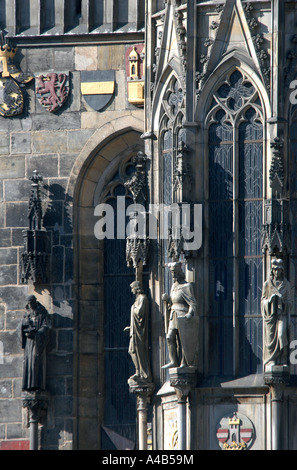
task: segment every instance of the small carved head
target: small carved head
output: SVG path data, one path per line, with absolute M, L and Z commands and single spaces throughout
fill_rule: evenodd
M 271 263 L 271 269 L 273 278 L 277 280 L 281 280 L 283 278 L 284 272 L 284 263 L 282 259 L 273 259 Z
M 37 301 L 35 296 L 33 295 L 31 295 L 27 297 L 27 303 L 26 307 L 27 309 L 31 308 L 35 308 L 37 304 Z
M 132 293 L 136 294 L 141 293 L 143 292 L 141 284 L 139 281 L 135 281 L 131 283 L 130 286 Z
M 182 269 L 182 265 L 181 262 L 171 262 L 173 263 L 169 263 L 168 266 L 172 275 L 173 279 L 178 280 L 182 279 L 183 280 L 185 279 L 185 275 Z

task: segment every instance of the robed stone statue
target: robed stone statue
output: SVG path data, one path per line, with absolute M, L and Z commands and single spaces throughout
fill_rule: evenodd
M 162 300 L 166 303 L 165 312 L 165 328 L 169 357 L 170 362 L 162 367 L 165 368 L 182 367 L 191 366 L 195 366 L 195 359 L 197 350 L 198 338 L 198 328 L 197 305 L 194 293 L 193 284 L 186 281 L 182 266 L 180 262 L 174 262 L 168 264 L 173 280 L 173 284 L 171 289 L 170 296 L 163 294 Z
M 22 348 L 24 349 L 23 372 L 22 391 L 32 391 L 45 390 L 45 383 L 46 373 L 45 369 L 46 363 L 46 358 L 45 353 L 48 340 L 49 332 L 51 325 L 50 317 L 46 309 L 37 301 L 35 295 L 28 296 L 26 308 L 27 313 L 16 329 L 21 341 Z
M 135 301 L 131 308 L 130 322 L 130 326 L 126 327 L 123 331 L 129 331 L 130 336 L 129 349 L 128 351 L 134 364 L 136 370 L 134 375 L 129 378 L 129 383 L 133 382 L 138 384 L 145 383 L 150 383 L 152 379 L 151 372 L 149 355 L 148 332 L 149 308 L 148 298 L 143 291 L 140 281 L 134 281 L 130 286 L 132 293 L 136 296 Z
M 285 277 L 283 260 L 279 259 L 274 259 L 271 264 L 271 274 L 269 279 L 264 283 L 261 301 L 261 310 L 263 319 L 264 337 L 263 354 L 264 370 L 273 365 L 288 365 L 288 354 L 289 334 L 290 312 L 293 303 L 292 292 L 292 287 L 290 283 Z

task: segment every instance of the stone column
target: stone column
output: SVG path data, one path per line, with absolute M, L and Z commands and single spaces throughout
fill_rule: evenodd
M 23 407 L 28 409 L 29 413 L 30 442 L 30 450 L 39 450 L 38 427 L 39 422 L 42 415 L 46 410 L 48 405 L 48 395 L 46 392 L 38 391 L 30 392 L 25 390 L 22 394 Z
M 147 414 L 148 408 L 154 388 L 154 384 L 151 383 L 149 384 L 138 385 L 134 383 L 129 384 L 130 393 L 134 393 L 136 395 L 137 403 L 137 411 L 138 433 L 138 450 L 147 450 Z
M 187 444 L 188 440 L 187 431 L 187 409 L 189 397 L 191 390 L 195 387 L 197 380 L 197 370 L 193 367 L 181 367 L 177 368 L 170 368 L 169 371 L 170 381 L 170 385 L 175 388 L 176 393 L 178 402 L 177 420 L 178 428 L 178 450 L 187 450 Z
M 272 365 L 269 371 L 265 371 L 264 375 L 265 383 L 270 385 L 271 399 L 271 410 L 272 416 L 271 423 L 271 442 L 272 450 L 281 450 L 282 417 L 283 409 L 283 394 L 285 387 L 289 382 L 290 374 L 288 365 Z
M 187 418 L 186 420 L 187 412 L 187 400 L 188 390 L 185 390 L 183 386 L 176 388 L 176 393 L 178 400 L 177 422 L 178 432 L 178 450 L 186 450 L 187 446 Z

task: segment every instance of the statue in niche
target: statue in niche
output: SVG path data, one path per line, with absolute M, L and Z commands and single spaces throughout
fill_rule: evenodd
M 290 283 L 285 277 L 283 260 L 279 259 L 274 259 L 271 264 L 271 274 L 269 279 L 264 283 L 261 301 L 261 310 L 263 318 L 264 337 L 263 354 L 264 370 L 268 370 L 272 365 L 288 365 L 288 347 L 289 341 L 288 334 L 290 319 L 290 311 L 293 303 L 292 294 L 292 288 Z
M 194 293 L 193 284 L 186 281 L 182 266 L 180 262 L 169 263 L 169 268 L 173 279 L 173 283 L 169 298 L 167 294 L 163 294 L 162 299 L 166 304 L 165 313 L 165 327 L 166 337 L 170 362 L 163 366 L 164 369 L 178 367 L 185 367 L 194 366 L 195 357 L 198 341 L 198 327 L 197 304 Z
M 46 309 L 37 301 L 35 295 L 28 296 L 26 308 L 27 313 L 16 329 L 20 338 L 22 347 L 24 351 L 23 372 L 22 391 L 36 391 L 45 390 L 45 380 L 46 376 L 45 372 L 46 358 L 45 353 L 49 335 L 49 331 L 51 327 L 50 317 Z
M 130 335 L 129 352 L 136 370 L 135 374 L 129 378 L 128 382 L 133 384 L 150 383 L 152 379 L 150 366 L 148 342 L 148 325 L 149 309 L 148 298 L 144 293 L 140 281 L 135 281 L 130 285 L 132 293 L 137 296 L 136 297 L 135 301 L 131 308 L 131 313 L 130 326 L 126 327 L 123 331 L 129 331 Z

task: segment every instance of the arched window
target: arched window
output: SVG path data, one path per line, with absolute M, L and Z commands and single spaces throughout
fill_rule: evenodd
M 112 450 L 112 441 L 110 434 L 115 433 L 118 439 L 123 438 L 136 445 L 136 400 L 134 395 L 130 393 L 127 381 L 136 371 L 128 352 L 129 340 L 129 334 L 123 329 L 130 325 L 130 315 L 131 307 L 135 299 L 131 291 L 130 285 L 135 279 L 135 273 L 133 269 L 127 266 L 126 255 L 126 239 L 119 239 L 116 235 L 114 239 L 104 238 L 104 245 L 103 270 L 104 290 L 104 323 L 103 327 L 104 355 L 104 412 L 101 448 Z M 135 171 L 135 167 L 132 161 L 134 155 L 128 159 L 122 161 L 114 177 L 105 187 L 102 194 L 102 202 L 113 206 L 115 234 L 117 225 L 118 202 L 116 197 L 125 197 L 125 209 L 134 202 L 129 190 L 125 187 L 124 183 Z M 148 274 L 144 271 L 143 276 L 144 286 L 147 292 L 148 284 Z M 130 219 L 126 216 L 126 226 Z
M 234 70 L 227 78 L 225 82 L 216 89 L 207 117 L 206 124 L 208 131 L 208 202 L 209 224 L 209 300 L 210 352 L 210 373 L 218 375 L 244 375 L 259 372 L 261 367 L 262 327 L 260 304 L 263 279 L 262 266 L 261 236 L 263 203 L 263 114 L 258 92 L 249 79 L 240 70 Z

